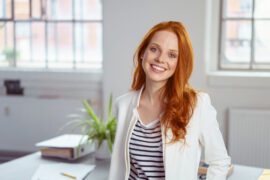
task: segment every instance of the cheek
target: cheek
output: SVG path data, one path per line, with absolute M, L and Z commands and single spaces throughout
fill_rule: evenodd
M 177 65 L 177 61 L 172 62 L 170 63 L 170 67 L 171 71 L 175 72 Z
M 149 65 L 151 62 L 151 58 L 152 60 L 151 54 L 147 53 L 145 53 L 143 57 L 142 64 L 144 71 L 148 63 Z
M 158 52 L 154 53 L 150 51 L 146 51 L 143 57 L 143 59 L 147 61 L 147 62 L 151 62 L 152 61 L 159 55 L 156 53 Z
M 145 73 L 146 67 L 146 60 L 144 58 L 142 61 L 142 68 L 144 71 Z

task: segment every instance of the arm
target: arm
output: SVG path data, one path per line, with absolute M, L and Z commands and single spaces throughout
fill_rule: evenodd
M 209 167 L 207 173 L 207 180 L 225 180 L 226 178 L 229 167 L 231 160 L 227 153 L 227 152 L 223 139 L 221 132 L 220 132 L 218 123 L 216 117 L 216 113 L 217 115 L 215 108 L 211 105 L 211 101 L 209 95 L 207 94 L 203 94 L 202 100 L 201 115 L 202 115 L 200 123 L 201 130 L 200 135 L 200 143 L 204 146 L 205 150 L 205 160 L 209 165 Z

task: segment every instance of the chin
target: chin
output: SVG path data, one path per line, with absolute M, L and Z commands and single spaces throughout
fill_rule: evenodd
M 157 77 L 153 78 L 154 77 L 150 78 L 152 77 L 147 78 L 149 79 L 149 81 L 156 83 L 166 83 L 168 79 L 166 78 L 155 78 Z

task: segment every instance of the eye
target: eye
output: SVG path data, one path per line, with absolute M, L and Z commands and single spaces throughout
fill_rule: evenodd
M 169 57 L 172 58 L 176 58 L 176 54 L 172 53 L 169 53 Z
M 156 47 L 152 47 L 149 49 L 153 52 L 156 52 L 157 50 L 157 48 Z

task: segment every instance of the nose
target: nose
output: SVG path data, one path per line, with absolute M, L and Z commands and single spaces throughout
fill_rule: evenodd
M 160 63 L 165 63 L 166 62 L 166 58 L 165 53 L 161 53 L 156 57 L 156 61 Z

